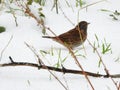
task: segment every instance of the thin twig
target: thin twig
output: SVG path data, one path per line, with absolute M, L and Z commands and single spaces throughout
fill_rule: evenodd
M 117 90 L 120 90 L 120 88 L 112 77 L 110 75 L 110 77 L 112 81 L 116 87 Z
M 36 51 L 35 53 L 35 48 L 33 51 L 33 49 L 30 45 L 25 42 L 25 45 L 34 53 L 38 60 L 39 66 L 41 66 L 43 62 L 42 61 L 37 53 Z
M 85 8 L 86 8 L 86 12 L 88 7 L 99 3 L 104 1 L 108 1 L 106 0 L 101 0 L 96 2 L 95 2 L 87 5 L 79 9 L 80 10 L 84 9 Z
M 57 76 L 55 76 L 55 73 L 54 75 L 52 71 L 50 71 L 50 70 L 44 63 L 39 56 L 35 51 L 36 50 L 34 50 L 29 46 L 31 45 L 29 45 L 26 43 L 25 43 L 28 48 L 35 54 L 38 59 L 39 64 L 40 64 L 38 68 L 39 70 L 42 66 L 45 70 L 46 68 L 52 76 L 63 86 L 65 90 L 68 90 L 66 86 L 62 83 L 62 80 L 61 82 Z
M 94 88 L 90 80 L 87 75 L 87 74 L 84 70 L 82 66 L 77 59 L 77 58 L 74 53 L 71 49 L 71 48 L 68 47 L 69 51 L 73 57 L 75 61 L 78 66 L 79 68 L 80 66 L 80 70 L 81 69 L 83 74 L 90 85 L 92 89 L 93 90 L 94 90 Z
M 5 46 L 1 52 L 0 57 L 0 62 L 2 59 L 3 54 L 9 45 L 13 38 L 13 35 L 12 35 L 9 40 L 7 44 Z
M 16 15 L 15 17 L 15 13 L 14 9 L 9 6 L 10 12 L 12 14 L 15 21 L 16 27 L 18 26 L 17 19 Z
M 59 8 L 66 19 L 74 26 L 76 25 L 66 16 L 66 15 L 62 8 L 59 6 Z
M 112 81 L 116 87 L 118 89 L 117 85 L 114 80 L 111 76 L 105 64 L 102 59 L 102 57 L 98 51 L 97 48 L 93 47 L 95 46 L 93 45 L 92 44 L 87 38 L 87 40 L 90 45 L 96 52 L 99 58 L 101 63 L 102 63 L 103 66 L 107 76 L 111 78 Z
M 69 90 L 70 90 L 68 84 L 68 83 L 65 77 L 63 75 L 63 78 L 66 84 L 66 86 L 68 89 Z

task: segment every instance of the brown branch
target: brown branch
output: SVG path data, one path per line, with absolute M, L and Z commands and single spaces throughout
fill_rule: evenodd
M 68 74 L 66 73 L 70 74 L 73 74 L 84 75 L 83 71 L 75 70 L 71 69 L 65 69 L 67 68 L 61 69 L 63 68 L 58 68 L 50 66 L 45 65 L 41 65 L 33 63 L 25 62 L 16 62 L 12 60 L 10 63 L 6 63 L 0 64 L 0 67 L 4 67 L 13 66 L 25 66 L 34 67 L 35 68 L 49 70 L 47 69 L 54 71 L 63 73 Z M 120 78 L 120 74 L 116 74 L 108 76 L 109 75 L 98 74 L 86 71 L 84 71 L 88 76 L 96 77 L 100 77 L 109 78 L 109 77 L 116 78 Z
M 26 3 L 25 13 L 27 14 L 36 20 L 38 24 L 43 25 L 43 21 L 38 19 L 31 11 L 28 5 Z

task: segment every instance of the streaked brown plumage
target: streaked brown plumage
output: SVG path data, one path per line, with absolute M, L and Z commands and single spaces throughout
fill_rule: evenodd
M 48 36 L 43 36 L 43 38 L 49 38 L 54 40 L 59 43 L 60 43 L 65 46 L 70 46 L 68 47 L 72 48 L 76 47 L 80 45 L 86 40 L 87 36 L 87 27 L 89 23 L 86 22 L 86 21 L 82 21 L 77 25 L 76 26 L 76 27 L 64 33 L 59 35 L 59 36 L 54 37 Z

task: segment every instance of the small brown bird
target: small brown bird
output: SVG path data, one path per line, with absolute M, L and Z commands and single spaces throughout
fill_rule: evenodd
M 76 27 L 64 33 L 59 35 L 60 36 L 51 37 L 53 36 L 43 36 L 43 38 L 48 38 L 52 39 L 61 44 L 65 46 L 66 48 L 68 46 L 72 49 L 80 45 L 86 40 L 87 36 L 87 27 L 89 23 L 86 22 L 86 21 L 82 21 L 77 25 L 76 26 Z

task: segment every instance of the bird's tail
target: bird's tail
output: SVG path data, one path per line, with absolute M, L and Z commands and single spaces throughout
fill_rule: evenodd
M 42 38 L 52 38 L 54 37 L 48 36 L 42 36 Z

